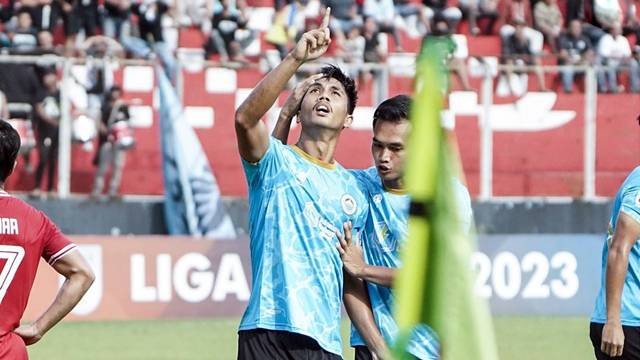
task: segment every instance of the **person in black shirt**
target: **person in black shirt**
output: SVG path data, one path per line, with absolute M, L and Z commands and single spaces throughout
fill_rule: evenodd
M 529 40 L 525 34 L 525 23 L 520 21 L 514 22 L 515 32 L 504 39 L 502 46 L 502 60 L 505 65 L 509 65 L 505 71 L 510 86 L 513 73 L 513 66 L 531 65 L 535 65 L 535 72 L 538 80 L 540 91 L 547 91 L 544 81 L 544 75 L 541 67 L 541 62 L 539 56 L 532 52 Z
M 105 16 L 103 22 L 103 32 L 105 36 L 115 39 L 120 40 L 129 26 L 129 20 L 131 4 L 129 0 L 105 0 L 104 5 Z
M 75 48 L 76 35 L 83 29 L 86 37 L 94 36 L 97 32 L 99 20 L 99 15 L 98 0 L 60 0 L 62 7 L 62 14 L 64 21 L 64 27 L 66 39 L 66 43 L 65 45 L 68 52 L 73 52 Z
M 46 188 L 49 193 L 53 190 L 54 178 L 57 156 L 58 158 L 58 142 L 59 123 L 61 115 L 60 102 L 60 93 L 58 87 L 58 78 L 55 68 L 44 69 L 42 76 L 42 89 L 35 110 L 37 145 L 39 156 L 39 160 L 36 171 L 34 188 L 31 195 L 35 197 L 40 197 L 41 193 L 41 183 L 44 175 L 45 167 L 48 171 L 48 179 Z
M 167 45 L 163 36 L 162 18 L 169 11 L 169 7 L 164 1 L 158 0 L 145 0 L 131 6 L 132 13 L 138 17 L 139 38 L 127 35 L 122 35 L 121 41 L 126 50 L 130 52 L 135 56 L 143 58 L 153 57 L 153 53 L 159 57 L 169 77 L 175 79 L 176 62 L 171 49 Z
M 112 171 L 108 192 L 109 197 L 115 198 L 118 194 L 123 169 L 125 162 L 125 155 L 126 151 L 132 144 L 133 139 L 131 134 L 126 134 L 130 139 L 115 138 L 117 137 L 115 129 L 119 123 L 124 122 L 128 124 L 130 117 L 128 106 L 122 100 L 122 89 L 117 86 L 113 86 L 107 93 L 103 104 L 101 121 L 99 125 L 99 144 L 94 163 L 97 167 L 91 196 L 95 198 L 99 197 L 102 193 L 105 183 L 105 177 L 109 167 L 111 167 Z
M 592 64 L 594 57 L 593 46 L 589 38 L 582 31 L 582 21 L 575 19 L 569 23 L 569 29 L 559 37 L 559 47 L 560 51 L 558 61 L 559 65 L 577 65 Z M 572 67 L 560 70 L 563 86 L 563 90 L 567 93 L 573 92 L 573 83 L 575 70 Z

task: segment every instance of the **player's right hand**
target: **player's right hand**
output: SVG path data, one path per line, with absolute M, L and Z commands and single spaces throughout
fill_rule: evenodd
M 329 28 L 330 10 L 328 7 L 320 27 L 317 29 L 309 31 L 303 34 L 301 38 L 296 45 L 292 52 L 292 56 L 297 60 L 302 62 L 316 59 L 323 55 L 327 50 L 331 41 Z
M 612 357 L 621 356 L 623 352 L 624 340 L 625 338 L 622 326 L 619 322 L 615 323 L 607 322 L 604 326 L 602 333 L 601 351 L 608 355 Z

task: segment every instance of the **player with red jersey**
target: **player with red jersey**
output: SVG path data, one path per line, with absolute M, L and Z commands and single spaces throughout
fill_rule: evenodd
M 0 120 L 0 360 L 21 360 L 28 359 L 26 345 L 30 345 L 41 339 L 43 335 L 72 310 L 89 288 L 94 279 L 92 270 L 77 249 L 44 214 L 20 200 L 9 195 L 4 189 L 5 180 L 14 170 L 20 145 L 19 135 L 6 121 Z M 48 262 L 55 270 L 66 278 L 55 299 L 46 311 L 35 322 L 20 326 L 20 321 L 25 310 L 29 296 L 36 274 L 40 257 Z

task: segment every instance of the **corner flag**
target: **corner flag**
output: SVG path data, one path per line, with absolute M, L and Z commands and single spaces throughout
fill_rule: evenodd
M 471 268 L 472 239 L 461 227 L 457 216 L 455 196 L 452 181 L 455 160 L 440 124 L 440 114 L 443 102 L 443 85 L 446 72 L 444 55 L 437 41 L 426 42 L 422 58 L 417 65 L 416 86 L 417 93 L 411 112 L 412 129 L 408 144 L 408 156 L 405 183 L 412 198 L 409 221 L 409 239 L 403 253 L 403 266 L 400 270 L 395 284 L 396 294 L 396 319 L 401 332 L 394 352 L 398 358 L 402 358 L 412 329 L 422 322 L 431 327 L 439 337 L 442 360 L 474 359 L 493 360 L 498 358 L 491 319 L 487 303 L 475 296 L 473 288 L 474 275 Z

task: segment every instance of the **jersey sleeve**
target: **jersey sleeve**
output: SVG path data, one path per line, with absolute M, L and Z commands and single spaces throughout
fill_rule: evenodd
M 274 175 L 282 169 L 283 162 L 282 157 L 283 159 L 282 148 L 285 146 L 277 138 L 270 137 L 269 141 L 269 145 L 263 157 L 256 163 L 251 163 L 243 159 L 242 160 L 243 169 L 245 173 L 249 187 L 260 187 L 265 180 Z
M 634 186 L 624 191 L 621 203 L 620 212 L 622 212 L 633 218 L 636 222 L 640 223 L 640 187 Z
M 68 239 L 59 229 L 54 223 L 43 214 L 42 213 L 43 223 L 39 236 L 43 244 L 42 257 L 47 262 L 52 265 L 61 258 L 77 249 L 77 246 Z

